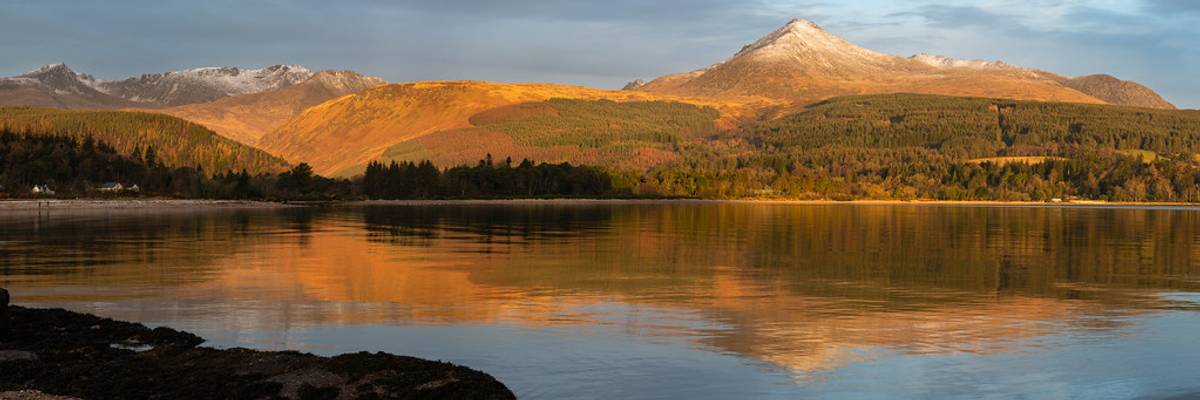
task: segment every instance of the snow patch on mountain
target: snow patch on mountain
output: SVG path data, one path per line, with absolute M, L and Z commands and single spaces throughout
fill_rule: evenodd
M 208 101 L 224 97 L 258 93 L 283 88 L 308 80 L 316 73 L 298 65 L 275 65 L 267 67 L 254 69 L 243 69 L 235 67 L 203 67 L 153 74 L 146 74 L 139 77 L 116 81 L 104 81 L 96 83 L 97 89 L 105 93 L 137 102 L 173 105 Z
M 926 53 L 920 53 L 909 57 L 912 60 L 917 61 L 933 67 L 944 68 L 960 68 L 983 69 L 1009 69 L 1018 68 L 998 60 L 994 61 L 967 59 L 960 59 L 938 55 L 934 55 Z
M 68 69 L 64 63 L 56 63 L 52 64 L 48 64 L 39 68 L 30 71 L 20 76 L 27 76 L 43 74 L 49 72 L 56 70 L 64 69 Z
M 341 92 L 356 92 L 368 88 L 381 85 L 388 83 L 381 78 L 365 76 L 353 71 L 343 71 L 327 70 L 315 73 L 311 79 L 329 89 Z
M 172 84 L 176 86 L 192 84 L 205 86 L 217 89 L 229 96 L 256 93 L 288 86 L 304 81 L 312 77 L 314 73 L 306 68 L 296 65 L 276 65 L 268 67 L 255 69 L 242 69 L 235 67 L 204 67 L 143 76 L 139 81 L 153 81 Z

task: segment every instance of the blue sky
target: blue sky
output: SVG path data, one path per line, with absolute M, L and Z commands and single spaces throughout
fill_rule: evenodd
M 1103 72 L 1145 83 L 1181 107 L 1200 108 L 1200 0 L 988 0 L 974 1 L 866 0 L 862 1 L 702 0 L 581 0 L 577 1 L 491 0 L 394 1 L 376 0 L 212 0 L 200 1 L 142 0 L 0 0 L 0 75 L 15 75 L 52 62 L 65 62 L 74 69 L 108 79 L 200 66 L 257 66 L 285 63 L 321 68 L 351 69 L 395 81 L 469 79 L 516 82 L 539 81 L 616 88 L 628 81 L 695 69 L 721 60 L 794 17 L 814 20 L 830 31 L 871 49 L 906 56 L 921 51 L 963 58 L 1000 59 L 1010 63 L 1072 75 Z

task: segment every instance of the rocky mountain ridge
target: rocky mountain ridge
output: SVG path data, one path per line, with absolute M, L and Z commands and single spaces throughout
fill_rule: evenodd
M 156 108 L 205 103 L 225 98 L 270 92 L 301 84 L 315 78 L 322 79 L 325 86 L 353 88 L 365 85 L 372 86 L 384 83 L 382 79 L 364 76 L 347 71 L 313 71 L 299 65 L 276 65 L 254 69 L 244 69 L 236 67 L 208 67 L 142 75 L 120 80 L 100 80 L 88 74 L 78 73 L 61 63 L 48 65 L 22 75 L 0 79 L 0 105 L 23 105 L 62 108 Z
M 674 95 L 719 98 L 758 98 L 802 104 L 838 96 L 879 93 L 913 93 L 1087 103 L 1104 103 L 1161 108 L 1173 108 L 1149 89 L 1135 83 L 1128 85 L 1105 80 L 1089 79 L 1080 82 L 1050 72 L 1019 67 L 999 61 L 967 60 L 927 54 L 903 57 L 886 54 L 863 48 L 827 31 L 812 21 L 796 19 L 743 48 L 728 59 L 708 67 L 684 73 L 663 76 L 642 85 L 630 85 L 628 89 Z

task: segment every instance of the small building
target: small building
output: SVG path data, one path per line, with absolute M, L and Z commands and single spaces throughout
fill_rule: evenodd
M 32 194 L 41 195 L 53 195 L 56 193 L 47 185 L 35 185 L 31 191 Z
M 99 186 L 96 190 L 102 192 L 119 192 L 125 190 L 125 186 L 118 182 L 108 182 Z

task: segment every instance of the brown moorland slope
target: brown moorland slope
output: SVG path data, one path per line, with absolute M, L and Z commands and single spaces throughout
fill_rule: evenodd
M 558 99 L 609 100 L 618 102 L 641 101 L 677 102 L 713 107 L 721 112 L 715 126 L 728 129 L 752 114 L 749 107 L 739 103 L 692 99 L 634 91 L 615 91 L 541 83 L 513 84 L 470 81 L 443 81 L 394 84 L 374 88 L 357 94 L 341 97 L 307 109 L 294 119 L 262 138 L 259 147 L 274 155 L 298 162 L 307 162 L 320 174 L 346 174 L 351 169 L 378 158 L 393 145 L 434 133 L 474 127 L 471 118 L 485 111 L 511 105 Z
M 306 81 L 279 89 L 258 93 L 222 98 L 210 102 L 159 109 L 153 111 L 175 116 L 204 125 L 221 135 L 247 145 L 254 146 L 265 135 L 282 125 L 308 108 L 329 100 L 385 84 L 383 79 L 365 76 L 352 71 L 320 71 Z
M 714 108 L 669 101 L 624 101 L 573 99 L 558 98 L 540 102 L 523 103 L 491 109 L 472 116 L 469 121 L 474 127 L 435 132 L 389 147 L 379 159 L 386 161 L 417 161 L 428 160 L 441 167 L 469 165 L 490 156 L 499 163 L 508 160 L 517 163 L 524 159 L 548 163 L 565 162 L 630 170 L 645 170 L 676 159 L 680 150 L 718 132 L 717 123 L 720 113 Z M 352 175 L 361 170 L 361 165 L 335 174 L 341 176 Z
M 1063 84 L 1070 87 L 1098 98 L 1112 104 L 1149 108 L 1166 109 L 1176 109 L 1174 105 L 1164 99 L 1150 88 L 1136 82 L 1121 80 L 1112 76 L 1104 74 L 1096 74 L 1062 80 Z

